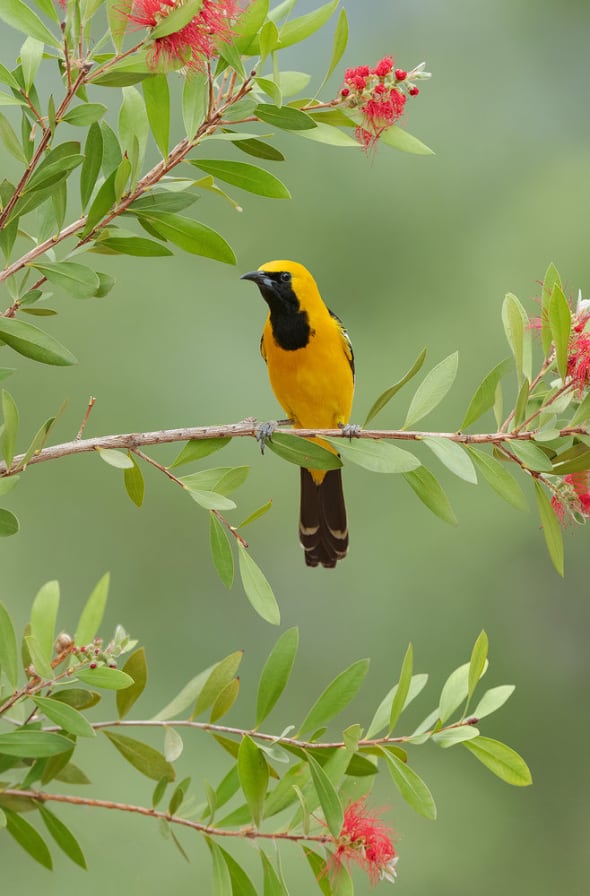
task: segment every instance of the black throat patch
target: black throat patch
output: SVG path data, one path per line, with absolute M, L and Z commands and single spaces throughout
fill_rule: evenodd
M 287 314 L 283 313 L 274 314 L 271 309 L 270 320 L 274 339 L 281 349 L 288 351 L 292 351 L 304 348 L 309 342 L 312 331 L 309 324 L 307 312 L 303 311 L 299 311 L 291 312 Z

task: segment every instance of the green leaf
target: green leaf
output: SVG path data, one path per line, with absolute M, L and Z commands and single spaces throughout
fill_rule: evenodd
M 222 717 L 227 714 L 234 704 L 239 694 L 240 684 L 239 678 L 234 678 L 220 693 L 216 699 L 212 707 L 210 717 L 210 721 L 213 725 Z
M 14 629 L 11 618 L 4 604 L 0 600 L 0 668 L 4 673 L 12 689 L 15 690 L 17 686 L 18 676 L 18 648 Z
M 29 163 L 24 153 L 20 143 L 8 119 L 0 112 L 0 139 L 7 151 L 19 161 L 24 164 Z M 1 8 L 3 3 L 7 2 L 7 0 L 0 0 L 0 18 L 2 17 L 1 12 Z
M 111 236 L 99 239 L 94 245 L 94 251 L 104 252 L 106 249 L 113 253 L 124 254 L 140 257 L 165 257 L 173 255 L 170 249 L 152 240 L 141 237 L 118 237 Z
M 265 514 L 271 509 L 272 505 L 272 499 L 251 513 L 248 517 L 238 524 L 237 528 L 241 528 L 253 522 L 261 517 Z
M 231 588 L 234 577 L 234 563 L 233 554 L 229 538 L 225 529 L 213 511 L 210 511 L 210 547 L 213 560 L 218 574 L 222 582 L 227 588 Z
M 174 781 L 176 775 L 173 767 L 159 751 L 144 743 L 128 737 L 103 729 L 105 735 L 125 759 L 137 770 L 150 779 L 158 781 L 164 777 L 169 781 Z
M 140 214 L 141 219 L 147 221 L 161 237 L 170 241 L 189 253 L 211 258 L 229 264 L 236 264 L 236 259 L 234 252 L 222 236 L 210 228 L 198 222 L 180 215 L 152 210 L 148 211 L 142 210 Z
M 340 452 L 344 459 L 374 472 L 387 474 L 400 473 L 405 473 L 420 467 L 420 461 L 408 451 L 401 449 L 387 441 L 379 439 L 355 439 L 348 441 L 344 438 L 327 440 Z
M 529 769 L 523 758 L 514 750 L 501 742 L 487 737 L 480 736 L 474 740 L 468 741 L 463 744 L 479 761 L 505 782 L 515 786 L 527 786 L 532 784 L 532 777 Z
M 455 352 L 436 365 L 427 375 L 416 391 L 411 402 L 403 427 L 405 430 L 432 411 L 444 398 L 452 387 L 456 377 L 458 365 L 458 353 Z
M 133 173 L 132 178 L 135 183 L 135 175 L 140 167 L 145 153 L 149 128 L 148 119 L 145 102 L 140 92 L 133 86 L 122 87 L 123 99 L 119 114 L 119 139 L 124 155 L 126 151 L 128 158 L 132 165 Z
M 14 456 L 16 445 L 16 439 L 18 427 L 19 417 L 17 406 L 15 401 L 11 394 L 6 390 L 2 388 L 1 395 L 4 423 L 2 430 L 1 442 L 2 454 L 8 470 L 10 470 Z
M 49 434 L 60 412 L 58 412 L 58 415 L 48 418 L 39 428 L 35 434 L 21 461 L 19 463 L 19 467 L 24 470 L 33 456 L 41 451 L 45 444 Z
M 561 288 L 561 279 L 558 271 L 554 264 L 550 263 L 543 279 L 543 285 L 541 299 L 542 306 L 541 321 L 541 331 L 543 351 L 546 358 L 552 345 L 552 334 L 549 316 L 549 312 L 550 302 L 554 286 L 557 285 Z
M 104 689 L 114 690 L 127 689 L 133 682 L 131 677 L 121 670 L 104 666 L 93 669 L 88 668 L 77 670 L 75 674 L 77 679 L 93 687 Z
M 311 116 L 291 106 L 284 106 L 280 107 L 270 104 L 258 104 L 255 109 L 255 115 L 262 121 L 274 127 L 278 127 L 282 129 L 298 131 L 301 130 L 309 130 L 318 126 Z
M 79 126 L 86 127 L 100 120 L 107 110 L 106 106 L 100 103 L 86 103 L 73 108 L 66 112 L 60 121 L 64 121 L 73 126 Z
M 288 896 L 286 889 L 284 888 L 278 875 L 273 865 L 264 851 L 260 850 L 259 852 L 263 867 L 263 896 Z
M 359 142 L 351 136 L 332 125 L 316 121 L 316 127 L 311 130 L 301 130 L 296 133 L 306 139 L 328 145 L 359 149 Z M 318 117 L 314 116 L 314 121 Z
M 116 696 L 116 703 L 119 718 L 123 718 L 129 711 L 143 692 L 146 686 L 148 676 L 145 650 L 142 646 L 130 654 L 123 667 L 122 671 L 131 677 L 133 683 L 126 688 L 117 691 Z
M 98 456 L 108 465 L 118 469 L 127 470 L 133 468 L 133 459 L 126 453 L 117 449 L 110 449 L 96 448 Z
M 86 238 L 107 213 L 111 210 L 116 203 L 117 199 L 115 186 L 121 171 L 128 174 L 129 169 L 127 160 L 125 159 L 120 164 L 106 179 L 101 185 L 96 193 L 86 216 L 86 222 L 81 235 Z M 94 296 L 95 292 L 89 294 Z M 83 298 L 87 296 L 80 296 Z
M 61 701 L 46 697 L 34 696 L 33 701 L 46 717 L 58 725 L 65 731 L 76 736 L 87 737 L 95 737 L 95 732 L 85 717 L 77 710 L 71 706 Z
M 400 380 L 384 391 L 376 400 L 371 407 L 363 424 L 363 428 L 366 428 L 369 422 L 378 414 L 403 386 L 413 378 L 418 373 L 422 366 L 426 357 L 427 350 L 425 347 L 409 369 Z
M 478 720 L 491 714 L 501 707 L 510 697 L 515 689 L 515 685 L 503 685 L 490 689 L 484 693 L 473 714 Z
M 443 725 L 466 699 L 469 692 L 469 682 L 470 664 L 466 663 L 454 670 L 448 677 L 442 689 L 439 702 L 438 717 Z M 487 664 L 485 660 L 479 677 L 484 674 Z
M 263 668 L 258 688 L 256 716 L 256 728 L 270 714 L 284 690 L 289 679 L 297 653 L 299 641 L 299 633 L 297 628 L 293 627 L 284 632 L 280 637 L 273 648 Z
M 95 636 L 102 622 L 107 600 L 110 581 L 110 574 L 106 573 L 99 581 L 87 601 L 80 617 L 74 638 L 74 640 L 77 646 L 82 646 L 90 643 Z
M 213 862 L 213 885 L 212 896 L 232 896 L 232 885 L 229 870 L 224 858 L 224 853 L 217 844 L 207 837 L 206 841 L 211 853 Z
M 421 815 L 430 820 L 435 820 L 437 815 L 435 802 L 427 786 L 417 773 L 403 762 L 393 753 L 387 750 L 381 750 L 386 759 L 389 771 L 394 782 L 404 800 Z
M 186 134 L 190 139 L 195 135 L 201 122 L 205 114 L 207 97 L 208 82 L 204 73 L 196 72 L 185 79 L 182 96 L 182 113 Z
M 271 587 L 268 581 L 247 550 L 238 542 L 239 569 L 243 587 L 248 599 L 258 614 L 269 623 L 277 625 L 280 623 L 280 611 Z
M 332 782 L 324 770 L 309 751 L 305 756 L 309 765 L 312 779 L 325 819 L 328 829 L 334 838 L 338 838 L 342 829 L 344 817 L 343 809 L 338 795 Z
M 41 803 L 38 808 L 48 831 L 58 845 L 69 858 L 76 864 L 85 869 L 87 868 L 85 857 L 77 840 L 67 826 L 50 811 L 46 806 Z
M 156 720 L 161 720 L 165 721 L 179 716 L 190 706 L 195 703 L 204 685 L 207 681 L 214 667 L 212 666 L 204 670 L 196 676 L 192 678 L 168 704 L 153 717 Z
M 478 387 L 470 403 L 460 427 L 460 430 L 464 430 L 483 415 L 486 411 L 490 409 L 494 406 L 497 386 L 500 381 L 512 367 L 512 363 L 510 359 L 505 359 L 492 370 L 482 381 Z
M 32 85 L 36 78 L 43 55 L 44 49 L 44 45 L 42 41 L 37 40 L 33 37 L 28 37 L 22 46 L 20 55 L 22 71 L 26 91 L 29 92 Z
M 257 896 L 257 892 L 246 872 L 231 855 L 220 847 L 224 860 L 229 871 L 232 890 L 232 896 Z
M 559 283 L 555 282 L 553 287 L 548 310 L 552 340 L 555 347 L 557 365 L 560 376 L 564 381 L 567 374 L 569 341 L 572 322 L 572 316 L 568 302 Z
M 282 458 L 287 461 L 306 468 L 321 469 L 337 469 L 343 466 L 338 456 L 321 445 L 306 439 L 286 433 L 275 432 L 266 443 L 266 447 Z
M 472 484 L 477 484 L 477 475 L 472 462 L 470 458 L 461 445 L 446 438 L 430 437 L 426 437 L 421 440 L 434 454 L 447 469 L 460 478 Z
M 68 687 L 61 690 L 52 692 L 52 699 L 61 701 L 79 710 L 90 708 L 100 702 L 101 697 L 97 692 L 93 692 L 85 689 L 72 687 Z
M 243 657 L 243 650 L 238 650 L 229 655 L 214 665 L 203 684 L 202 688 L 197 697 L 196 702 L 191 718 L 195 718 L 211 706 L 220 694 L 231 681 L 234 677 L 239 667 Z
M 348 21 L 345 9 L 341 8 L 334 35 L 331 61 L 323 83 L 325 84 L 337 66 L 345 51 L 348 42 L 349 32 Z
M 36 638 L 32 635 L 25 635 L 24 641 L 32 664 L 37 675 L 42 679 L 51 680 L 54 676 L 50 661 L 50 654 L 45 655 Z
M 560 524 L 550 501 L 543 487 L 537 478 L 534 482 L 538 508 L 544 535 L 548 551 L 553 564 L 559 575 L 564 576 L 564 552 L 562 532 Z
M 195 439 L 189 440 L 169 467 L 169 469 L 179 466 L 183 464 L 199 460 L 221 449 L 232 440 L 228 437 L 205 439 Z
M 163 74 L 155 74 L 141 82 L 142 86 L 148 119 L 155 141 L 164 159 L 168 156 L 170 124 L 170 99 L 167 76 Z
M 132 467 L 124 469 L 124 482 L 127 493 L 132 501 L 137 507 L 141 507 L 143 503 L 145 487 L 144 478 L 140 468 L 133 456 L 129 455 L 132 462 Z
M 472 697 L 478 683 L 484 672 L 487 659 L 488 647 L 488 638 L 486 632 L 482 630 L 474 645 L 470 660 L 468 679 L 468 700 Z
M 384 130 L 380 135 L 379 141 L 403 152 L 420 155 L 434 155 L 433 150 L 417 138 L 403 129 L 396 125 L 392 125 Z
M 84 160 L 80 174 L 80 189 L 82 208 L 84 210 L 88 204 L 96 183 L 102 163 L 103 157 L 103 138 L 101 129 L 99 124 L 95 122 L 89 129 L 84 149 Z
M 245 735 L 242 739 L 238 754 L 238 770 L 241 787 L 249 807 L 254 825 L 259 828 L 261 822 L 264 803 L 269 777 L 269 772 L 267 763 L 263 753 L 249 736 Z
M 444 749 L 449 748 L 459 743 L 464 743 L 465 741 L 474 739 L 479 736 L 479 730 L 472 725 L 462 725 L 462 726 L 445 730 L 435 733 L 432 737 L 432 741 L 438 746 Z
M 15 534 L 19 531 L 19 523 L 17 517 L 12 512 L 0 507 L 0 537 L 9 537 Z
M 9 493 L 17 485 L 20 480 L 20 476 L 15 474 L 8 476 L 0 477 L 0 495 L 4 495 Z
M 49 30 L 35 13 L 21 0 L 0 0 L 0 19 L 4 21 L 9 25 L 29 36 L 58 49 L 62 49 L 62 41 Z
M 181 736 L 173 727 L 166 726 L 164 730 L 164 753 L 165 759 L 171 763 L 175 761 L 181 756 L 184 749 L 184 744 Z M 190 779 L 185 779 L 185 781 L 180 783 L 177 787 L 170 802 L 170 806 L 169 810 L 171 814 L 175 813 L 181 804 L 184 798 L 185 790 Z M 177 802 L 177 806 L 173 804 Z
M 38 263 L 34 261 L 30 266 L 36 269 L 52 283 L 60 287 L 75 298 L 87 298 L 93 296 L 99 288 L 99 280 L 97 274 L 91 269 L 84 265 L 73 262 Z
M 528 379 L 524 378 L 521 385 L 514 408 L 514 424 L 517 428 L 524 421 L 527 414 L 528 405 L 530 396 L 530 384 Z
M 305 846 L 302 847 L 314 877 L 323 895 L 324 896 L 334 896 L 334 891 L 330 882 L 328 863 L 322 856 Z M 342 865 L 338 872 L 342 870 L 346 871 L 346 867 Z
M 515 440 L 510 443 L 510 449 L 516 456 L 527 468 L 537 472 L 553 472 L 553 466 L 551 460 L 543 449 L 531 441 L 517 441 Z
M 106 0 L 109 27 L 117 53 L 120 51 L 125 33 L 129 22 L 128 15 L 131 11 L 133 4 L 133 0 Z
M 369 659 L 363 659 L 354 663 L 335 678 L 325 689 L 310 710 L 299 730 L 300 734 L 315 731 L 326 724 L 330 719 L 342 711 L 354 698 L 362 685 L 368 671 L 369 665 Z
M 525 375 L 531 381 L 530 360 L 530 331 L 528 327 L 528 317 L 518 298 L 509 292 L 505 298 L 502 310 L 502 319 L 508 343 L 512 351 L 516 364 L 518 382 L 520 383 Z
M 450 503 L 444 491 L 432 473 L 424 465 L 415 470 L 403 474 L 405 479 L 422 502 L 436 515 L 446 522 L 452 525 L 459 525 Z
M 331 1 L 307 14 L 286 22 L 279 30 L 279 34 L 280 48 L 282 49 L 304 40 L 320 29 L 329 19 L 337 7 L 340 0 L 329 0 Z
M 33 826 L 20 815 L 6 808 L 4 811 L 6 815 L 7 830 L 19 845 L 34 859 L 47 869 L 52 870 L 53 866 L 52 859 L 48 849 L 43 839 Z
M 374 715 L 367 731 L 366 738 L 370 740 L 387 728 L 391 715 L 392 704 L 398 689 L 398 684 L 395 684 L 382 701 Z M 402 711 L 416 698 L 426 685 L 428 679 L 428 675 L 424 673 L 412 675 L 407 695 L 402 708 Z
M 501 497 L 518 510 L 526 511 L 528 508 L 524 492 L 517 481 L 504 465 L 483 451 L 472 446 L 465 446 L 479 471 L 489 484 Z
M 182 486 L 186 489 L 195 502 L 208 511 L 215 510 L 221 511 L 235 509 L 236 505 L 234 501 L 213 491 L 195 488 L 189 485 Z
M 392 701 L 388 729 L 388 734 L 391 734 L 406 704 L 407 699 L 412 679 L 413 665 L 413 645 L 410 643 L 405 654 L 401 669 L 396 691 Z
M 243 162 L 220 160 L 199 160 L 191 161 L 191 164 L 218 179 L 249 192 L 271 198 L 287 199 L 292 197 L 290 192 L 282 182 L 269 172 L 256 166 Z
M 280 151 L 270 144 L 255 138 L 237 139 L 235 143 L 236 148 L 253 157 L 263 159 L 269 161 L 284 161 L 284 156 Z M 236 138 L 242 136 L 235 134 Z
M 59 734 L 21 727 L 6 734 L 0 734 L 0 754 L 24 758 L 45 758 L 69 751 L 72 747 L 71 740 Z
M 203 5 L 203 0 L 189 0 L 181 7 L 173 9 L 168 15 L 161 19 L 157 26 L 150 31 L 150 38 L 154 40 L 170 35 L 180 30 L 192 20 L 200 11 Z
M 21 85 L 12 74 L 4 65 L 0 64 L 0 82 L 6 84 L 18 92 L 21 89 Z

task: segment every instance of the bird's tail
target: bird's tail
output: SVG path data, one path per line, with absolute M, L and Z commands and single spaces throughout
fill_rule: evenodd
M 342 487 L 341 469 L 328 470 L 319 485 L 315 482 L 309 470 L 301 467 L 301 491 L 299 531 L 301 543 L 304 549 L 306 565 L 314 567 L 320 564 L 324 567 L 331 568 L 335 566 L 337 561 L 345 557 L 348 549 L 348 534 L 346 512 Z

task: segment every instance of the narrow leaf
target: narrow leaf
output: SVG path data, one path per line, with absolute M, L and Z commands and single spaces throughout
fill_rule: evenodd
M 242 739 L 239 749 L 238 758 L 238 771 L 241 785 L 255 826 L 259 827 L 261 822 L 264 802 L 269 776 L 268 766 L 263 753 L 250 737 L 246 735 Z
M 398 720 L 405 706 L 412 678 L 413 666 L 413 647 L 410 642 L 403 660 L 396 692 L 392 701 L 388 730 L 389 735 L 393 731 Z
M 85 717 L 77 710 L 73 707 L 61 701 L 46 697 L 35 696 L 33 701 L 46 717 L 58 725 L 65 731 L 76 736 L 87 737 L 95 737 L 95 732 Z
M 277 625 L 280 623 L 280 611 L 271 587 L 268 581 L 247 550 L 238 542 L 239 569 L 243 587 L 248 599 L 258 614 L 269 623 Z
M 6 826 L 8 831 L 18 844 L 34 859 L 47 869 L 52 870 L 53 866 L 52 858 L 46 845 L 43 839 L 33 826 L 20 815 L 6 808 L 4 811 L 6 816 Z
M 450 503 L 444 491 L 432 473 L 425 467 L 420 465 L 418 469 L 403 474 L 405 479 L 422 502 L 436 515 L 446 522 L 452 525 L 458 525 L 457 519 Z
M 55 339 L 33 325 L 15 319 L 3 318 L 0 322 L 0 339 L 20 354 L 42 363 L 58 366 L 67 366 L 77 363 L 76 359 L 67 348 L 62 345 Z
M 144 477 L 139 466 L 132 455 L 129 455 L 129 458 L 132 462 L 132 466 L 124 469 L 124 480 L 125 488 L 129 497 L 137 507 L 141 507 L 143 503 L 145 487 Z
M 213 666 L 197 698 L 194 710 L 191 715 L 191 718 L 195 718 L 211 706 L 221 692 L 234 677 L 239 667 L 243 657 L 243 650 L 238 650 L 229 655 Z
M 505 359 L 492 370 L 483 380 L 478 387 L 472 399 L 459 429 L 464 430 L 483 415 L 486 411 L 490 409 L 494 406 L 496 394 L 496 389 L 501 379 L 508 373 L 512 366 L 511 359 Z
M 229 537 L 224 526 L 219 520 L 213 511 L 210 511 L 210 547 L 213 560 L 218 574 L 222 582 L 228 589 L 232 587 L 234 576 L 234 559 Z
M 334 838 L 338 838 L 341 832 L 344 818 L 343 809 L 334 785 L 324 770 L 313 756 L 308 751 L 306 758 L 310 768 L 312 780 L 329 830 Z
M 468 699 L 471 698 L 484 671 L 486 663 L 488 650 L 488 638 L 486 632 L 482 630 L 474 645 L 470 661 L 468 677 Z
M 436 820 L 437 811 L 434 800 L 427 786 L 417 773 L 403 762 L 393 753 L 387 750 L 382 751 L 387 761 L 388 768 L 392 778 L 404 800 L 421 815 L 430 820 Z
M 58 845 L 69 858 L 76 864 L 85 869 L 87 868 L 85 857 L 77 840 L 73 834 L 65 824 L 42 803 L 39 806 L 39 811 L 48 831 Z
M 60 734 L 21 727 L 6 734 L 0 734 L 0 753 L 5 755 L 26 758 L 46 758 L 72 750 L 72 741 Z
M 122 670 L 125 674 L 129 675 L 133 681 L 131 685 L 125 689 L 117 690 L 116 697 L 116 703 L 119 718 L 123 718 L 130 710 L 145 689 L 148 675 L 147 670 L 147 663 L 145 654 L 145 650 L 142 646 L 130 654 L 125 663 Z
M 80 617 L 74 638 L 76 645 L 81 646 L 88 644 L 95 636 L 102 622 L 107 599 L 110 581 L 110 574 L 106 573 L 99 581 L 87 601 Z
M 285 460 L 303 467 L 317 469 L 336 469 L 342 467 L 342 462 L 336 454 L 321 445 L 310 440 L 284 433 L 273 433 L 272 437 L 266 441 L 266 447 Z
M 0 507 L 0 537 L 8 537 L 16 534 L 19 530 L 19 523 L 17 517 L 12 512 Z
M 52 283 L 58 286 L 75 298 L 87 298 L 93 296 L 99 288 L 99 281 L 96 272 L 84 265 L 74 262 L 39 263 L 35 262 L 30 265 L 36 269 Z
M 423 365 L 428 350 L 424 348 L 415 361 L 402 378 L 382 393 L 376 400 L 371 407 L 363 424 L 363 428 L 366 428 L 369 422 L 378 414 L 403 386 L 411 380 L 419 371 Z
M 182 449 L 169 468 L 171 468 L 200 459 L 221 449 L 232 440 L 228 437 L 208 439 L 194 439 L 187 442 Z
M 515 685 L 503 685 L 490 689 L 484 693 L 473 714 L 478 720 L 491 714 L 501 707 L 510 697 L 515 689 Z
M 354 439 L 348 442 L 345 438 L 329 440 L 345 459 L 373 472 L 388 474 L 401 473 L 406 473 L 420 467 L 420 461 L 407 450 L 399 448 L 388 441 L 379 439 Z
M 290 198 L 290 193 L 283 183 L 271 173 L 249 163 L 223 160 L 203 160 L 199 159 L 190 163 L 218 179 L 252 193 L 272 198 L 286 199 Z
M 258 688 L 256 716 L 256 728 L 268 716 L 280 697 L 289 679 L 298 649 L 299 639 L 298 629 L 294 627 L 284 632 L 280 637 L 273 648 L 263 668 Z
M 136 769 L 147 777 L 157 781 L 164 777 L 169 781 L 175 780 L 175 772 L 173 767 L 159 751 L 144 743 L 128 737 L 103 729 L 105 735 L 125 759 Z
M 569 341 L 572 322 L 572 316 L 568 302 L 559 283 L 556 282 L 553 287 L 548 309 L 552 340 L 555 347 L 557 366 L 561 379 L 565 380 L 567 373 Z
M 123 671 L 118 669 L 104 666 L 93 669 L 88 668 L 86 669 L 76 670 L 76 678 L 80 681 L 94 687 L 111 690 L 118 690 L 127 688 L 133 683 L 131 677 Z
M 555 568 L 559 575 L 564 576 L 564 552 L 562 531 L 559 521 L 545 490 L 537 478 L 535 479 L 534 484 L 540 518 L 547 547 L 551 560 Z
M 4 673 L 12 689 L 15 690 L 17 686 L 18 676 L 18 648 L 13 624 L 10 616 L 4 604 L 0 600 L 0 668 Z
M 274 127 L 278 127 L 282 129 L 298 131 L 299 130 L 309 130 L 317 127 L 317 124 L 310 115 L 290 106 L 285 106 L 279 107 L 269 104 L 259 104 L 255 109 L 256 116 L 262 121 Z
M 461 445 L 446 438 L 430 437 L 426 437 L 421 440 L 433 453 L 448 470 L 460 478 L 472 484 L 477 484 L 477 475 L 472 462 L 469 456 Z
M 526 498 L 521 487 L 512 474 L 507 470 L 505 466 L 488 454 L 471 446 L 466 446 L 467 450 L 472 458 L 477 468 L 488 483 L 501 497 L 518 510 L 524 511 L 528 509 Z
M 170 124 L 170 100 L 167 76 L 163 74 L 155 74 L 143 81 L 142 86 L 149 124 L 156 143 L 164 159 L 168 156 Z
M 2 453 L 8 470 L 10 470 L 14 456 L 16 445 L 16 441 L 19 419 L 18 409 L 15 401 L 11 394 L 3 388 L 1 394 L 4 424 L 2 430 L 1 443 Z
M 47 28 L 36 14 L 21 0 L 0 0 L 0 18 L 12 27 L 55 48 L 61 49 L 62 41 Z
M 300 734 L 316 731 L 346 707 L 356 695 L 362 685 L 368 671 L 369 665 L 369 659 L 363 659 L 354 663 L 335 678 L 326 688 L 314 704 L 306 717 L 299 730 Z
M 389 723 L 392 705 L 398 689 L 397 683 L 390 690 L 381 703 L 375 713 L 366 734 L 367 739 L 371 739 L 386 729 Z M 428 680 L 428 675 L 424 673 L 420 673 L 412 676 L 407 695 L 402 710 L 406 708 L 421 692 L 425 686 Z
M 527 786 L 532 784 L 532 777 L 529 769 L 523 758 L 514 750 L 501 742 L 487 737 L 481 736 L 473 740 L 464 742 L 463 746 L 467 749 L 484 765 L 496 775 L 507 783 L 516 786 Z
M 458 353 L 455 352 L 436 365 L 426 376 L 414 394 L 403 426 L 405 430 L 431 412 L 445 397 L 455 381 L 458 365 Z

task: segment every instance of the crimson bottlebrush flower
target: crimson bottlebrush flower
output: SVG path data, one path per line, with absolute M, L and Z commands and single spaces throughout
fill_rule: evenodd
M 356 137 L 367 150 L 375 144 L 385 130 L 399 120 L 403 113 L 408 95 L 415 96 L 420 92 L 411 80 L 430 77 L 429 73 L 424 72 L 424 63 L 409 72 L 399 68 L 395 69 L 392 56 L 386 56 L 377 63 L 373 69 L 365 65 L 347 69 L 344 78 L 344 86 L 340 92 L 341 101 L 348 107 L 358 113 L 361 120 L 356 129 Z
M 341 832 L 335 840 L 335 850 L 328 862 L 328 873 L 337 878 L 339 870 L 343 864 L 357 863 L 368 874 L 372 884 L 376 884 L 380 880 L 387 880 L 394 884 L 396 877 L 396 865 L 398 858 L 392 841 L 393 831 L 379 819 L 380 811 L 370 811 L 365 804 L 367 799 L 363 798 L 348 805 L 345 811 Z
M 216 55 L 216 45 L 218 41 L 229 42 L 233 34 L 233 25 L 241 10 L 239 3 L 234 0 L 204 0 L 200 10 L 185 26 L 166 36 L 155 38 L 149 59 L 155 68 L 161 63 L 165 66 L 183 66 L 195 70 L 202 70 L 206 60 Z M 183 5 L 181 0 L 136 0 L 127 18 L 141 26 L 152 29 L 160 23 L 173 11 Z
M 560 523 L 564 526 L 569 519 L 581 522 L 590 517 L 590 471 L 582 471 L 564 476 L 558 492 L 552 498 L 551 503 L 554 511 Z

